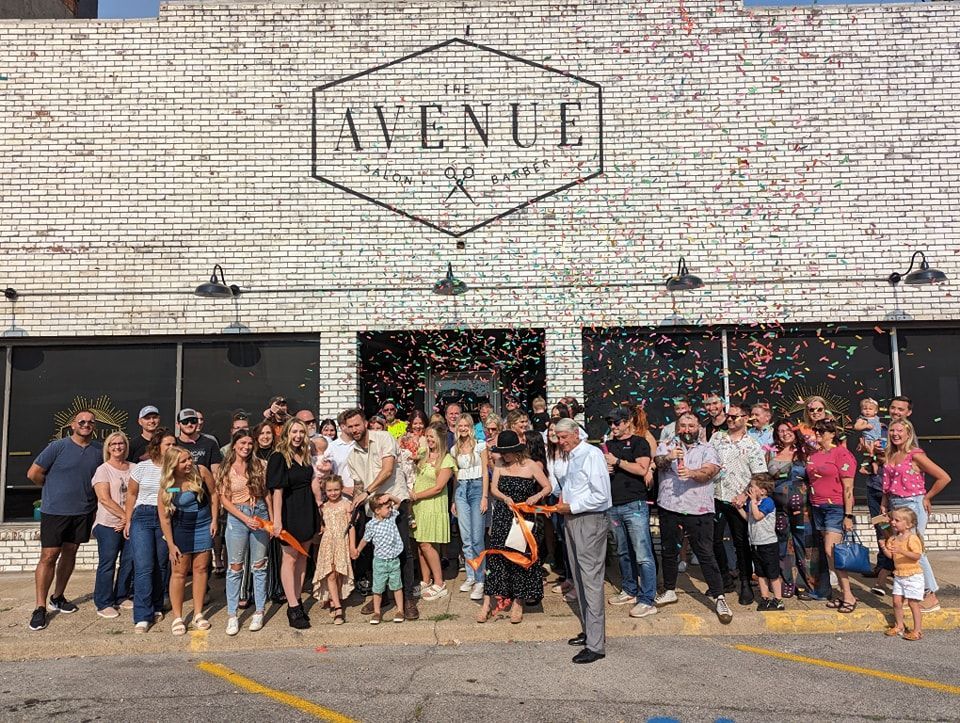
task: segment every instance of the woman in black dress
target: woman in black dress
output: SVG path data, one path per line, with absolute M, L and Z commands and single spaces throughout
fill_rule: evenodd
M 493 497 L 501 501 L 494 509 L 490 533 L 490 549 L 506 549 L 505 542 L 515 517 L 510 505 L 521 502 L 537 505 L 551 492 L 551 486 L 541 464 L 529 459 L 526 446 L 514 431 L 506 430 L 499 434 L 494 451 L 502 456 L 502 466 L 495 467 L 490 491 Z M 531 567 L 525 568 L 500 555 L 487 555 L 483 605 L 477 618 L 478 622 L 485 622 L 494 608 L 494 597 L 498 609 L 511 605 L 511 623 L 520 623 L 523 615 L 522 600 L 532 605 L 541 602 L 543 595 L 543 583 L 539 560 L 535 558 Z M 541 515 L 524 515 L 535 523 L 534 538 L 540 537 Z
M 275 451 L 268 460 L 266 476 L 267 486 L 272 492 L 275 525 L 273 537 L 278 537 L 281 531 L 286 530 L 307 550 L 319 530 L 319 515 L 312 489 L 314 470 L 311 445 L 305 424 L 297 419 L 290 419 L 284 425 Z M 302 607 L 300 596 L 303 588 L 308 558 L 285 543 L 281 543 L 283 554 L 280 573 L 281 582 L 287 598 L 288 607 L 287 614 L 290 626 L 299 629 L 310 628 L 310 621 Z

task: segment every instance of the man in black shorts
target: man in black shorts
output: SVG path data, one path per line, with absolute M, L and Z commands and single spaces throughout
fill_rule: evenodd
M 102 445 L 94 440 L 95 418 L 93 412 L 84 409 L 76 414 L 71 424 L 72 435 L 53 441 L 40 453 L 27 472 L 27 476 L 33 483 L 42 487 L 41 504 L 41 555 L 35 571 L 36 607 L 32 615 L 29 626 L 31 630 L 43 630 L 47 625 L 47 610 L 71 613 L 78 611 L 78 607 L 64 598 L 64 591 L 74 568 L 78 547 L 89 540 L 97 505 L 92 483 L 94 472 L 103 462 Z M 54 590 L 47 604 L 46 598 L 55 577 Z

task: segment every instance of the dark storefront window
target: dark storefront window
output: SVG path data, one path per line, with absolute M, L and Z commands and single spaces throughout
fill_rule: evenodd
M 953 480 L 935 500 L 941 503 L 960 503 L 960 330 L 910 330 L 898 329 L 898 340 L 901 386 L 902 393 L 912 399 L 914 405 L 911 420 L 919 437 L 919 443 L 932 459 L 949 473 Z
M 91 408 L 97 420 L 97 438 L 102 439 L 111 432 L 120 429 L 130 435 L 138 433 L 137 413 L 144 404 L 158 405 L 164 422 L 173 420 L 175 394 L 176 348 L 173 344 L 161 346 L 20 347 L 13 348 L 4 519 L 8 521 L 32 519 L 34 501 L 40 498 L 40 490 L 27 479 L 26 472 L 36 456 L 50 440 L 69 434 L 69 424 L 73 415 L 83 408 Z
M 196 408 L 204 414 L 206 422 L 204 432 L 216 436 L 224 445 L 227 441 L 232 411 L 242 409 L 250 414 L 251 426 L 262 420 L 262 414 L 273 395 L 285 395 L 291 415 L 303 407 L 316 412 L 319 398 L 319 342 L 315 341 L 245 341 L 183 344 L 183 360 L 182 406 Z
M 361 399 L 367 413 L 375 412 L 388 399 L 395 400 L 404 415 L 414 408 L 424 409 L 428 414 L 452 400 L 460 401 L 469 413 L 473 413 L 481 402 L 490 400 L 500 412 L 503 394 L 517 395 L 524 409 L 529 409 L 532 398 L 546 393 L 544 331 L 535 329 L 493 330 L 488 329 L 391 332 L 364 332 L 359 334 Z
M 712 392 L 722 393 L 722 350 L 720 333 L 711 331 L 667 332 L 656 330 L 628 328 L 585 329 L 583 333 L 585 414 L 590 438 L 600 438 L 606 430 L 605 416 L 616 406 L 624 402 L 634 404 L 643 402 L 655 434 L 664 423 L 672 420 L 672 398 L 681 395 L 689 396 L 698 410 L 702 395 Z
M 802 399 L 813 394 L 824 396 L 831 410 L 840 413 L 846 422 L 858 416 L 860 400 L 868 396 L 877 399 L 884 408 L 893 391 L 889 334 L 871 329 L 862 331 L 845 329 L 788 330 L 783 328 L 765 329 L 730 331 L 728 338 L 731 397 L 752 401 L 766 398 L 781 416 L 797 417 L 802 414 Z

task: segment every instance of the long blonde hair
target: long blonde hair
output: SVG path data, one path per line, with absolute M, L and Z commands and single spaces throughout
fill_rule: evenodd
M 462 414 L 457 423 L 458 428 L 462 422 L 466 421 L 469 426 L 469 431 L 466 440 L 461 445 L 461 439 L 459 433 L 455 431 L 455 438 L 453 452 L 454 457 L 458 457 L 462 454 L 470 454 L 470 466 L 472 467 L 477 465 L 479 461 L 476 453 L 477 443 L 475 431 L 474 421 L 470 414 Z
M 280 436 L 275 445 L 275 450 L 282 455 L 288 468 L 292 467 L 294 460 L 295 451 L 292 445 L 291 436 L 292 427 L 298 425 L 304 428 L 304 439 L 301 453 L 304 457 L 303 464 L 312 466 L 312 451 L 313 447 L 308 436 L 305 423 L 296 418 L 291 418 L 283 426 Z
M 448 454 L 447 435 L 447 429 L 445 424 L 430 424 L 424 432 L 424 436 L 431 434 L 435 436 L 437 443 L 437 468 L 441 464 L 444 458 Z M 429 447 L 420 459 L 418 465 L 419 470 L 428 464 L 429 454 Z
M 907 433 L 907 437 L 902 447 L 894 448 L 892 441 L 888 442 L 890 455 L 897 452 L 905 454 L 918 447 L 915 430 L 911 422 L 905 419 L 891 422 L 888 428 L 888 439 L 889 440 L 889 429 L 893 426 L 897 424 L 903 425 Z
M 172 488 L 176 487 L 175 470 L 183 453 L 189 455 L 188 450 L 175 446 L 168 449 L 162 457 L 161 470 L 160 490 L 158 496 L 158 502 L 171 516 L 174 511 Z M 202 501 L 205 491 L 205 485 L 198 468 L 195 464 L 191 472 L 179 487 L 179 492 L 194 492 L 198 502 Z
M 246 487 L 251 498 L 255 500 L 263 499 L 266 495 L 265 472 L 265 465 L 256 455 L 257 441 L 248 430 L 240 430 L 232 439 L 230 447 L 225 459 L 218 469 L 216 477 L 216 486 L 219 495 L 229 497 L 230 491 L 230 483 L 229 476 L 232 466 L 238 457 L 236 450 L 236 443 L 243 438 L 250 438 L 253 446 L 244 466 L 244 470 L 247 482 Z

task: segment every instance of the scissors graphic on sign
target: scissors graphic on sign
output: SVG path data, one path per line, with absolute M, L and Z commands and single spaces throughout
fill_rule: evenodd
M 452 165 L 446 168 L 444 172 L 445 177 L 454 182 L 444 202 L 448 202 L 453 195 L 458 190 L 461 192 L 476 206 L 476 202 L 465 188 L 465 181 L 474 177 L 474 169 L 471 167 L 464 167 L 462 175 L 458 175 L 456 167 Z

